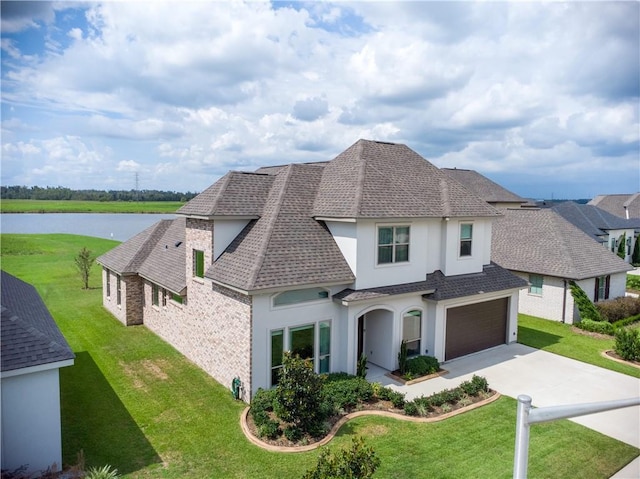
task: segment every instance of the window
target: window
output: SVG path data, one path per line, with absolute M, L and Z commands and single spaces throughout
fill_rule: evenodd
M 464 223 L 460 225 L 460 246 L 459 253 L 460 257 L 467 256 L 471 256 L 472 252 L 472 242 L 473 228 L 473 224 Z
M 283 330 L 276 330 L 271 332 L 271 385 L 274 386 L 278 384 L 279 372 L 282 367 L 283 362 L 284 340 L 284 334 Z
M 609 298 L 610 281 L 610 275 L 597 277 L 596 276 L 595 281 L 594 302 L 605 300 Z
M 106 294 L 107 298 L 110 298 L 111 296 L 110 274 L 110 270 L 106 270 Z
M 315 325 L 310 325 L 290 329 L 290 350 L 293 356 L 298 355 L 303 359 L 311 359 L 315 366 L 314 347 L 314 339 Z
M 162 306 L 165 307 L 166 307 L 167 301 L 167 290 L 163 289 L 162 290 L 161 296 L 162 300 Z
M 410 226 L 388 226 L 388 227 L 378 227 L 378 264 L 385 264 L 409 261 Z
M 204 278 L 204 251 L 193 249 L 193 274 L 195 277 Z
M 117 276 L 117 298 L 117 302 L 116 300 L 117 305 L 121 305 L 121 277 L 119 276 Z
M 542 295 L 543 291 L 543 276 L 534 274 L 529 274 L 529 281 L 530 284 L 529 289 L 529 294 Z
M 307 288 L 309 289 L 293 290 L 280 293 L 273 298 L 273 306 L 282 306 L 305 302 L 327 299 L 329 296 L 329 292 L 322 288 Z
M 330 344 L 331 340 L 330 329 L 330 322 L 321 322 L 319 326 L 319 362 L 318 373 L 328 373 L 330 370 Z
M 174 293 L 172 293 L 172 297 L 171 299 L 177 303 L 182 304 L 183 304 L 184 300 L 184 298 L 178 294 Z
M 421 337 L 421 327 L 422 313 L 418 310 L 413 310 L 404 314 L 403 319 L 403 339 L 406 343 L 408 356 L 420 355 Z
M 156 284 L 152 284 L 152 305 L 155 306 L 159 306 L 159 288 Z

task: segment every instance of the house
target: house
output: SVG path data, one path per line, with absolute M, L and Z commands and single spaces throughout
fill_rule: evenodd
M 640 218 L 640 193 L 636 193 L 632 194 L 599 195 L 587 203 L 587 204 L 595 206 L 612 214 L 622 218 L 629 219 L 633 218 L 636 219 Z
M 573 201 L 566 201 L 552 206 L 556 212 L 617 255 L 620 251 L 624 256 L 624 260 L 628 263 L 632 263 L 632 255 L 640 228 L 640 217 L 627 219 L 616 216 L 595 206 L 587 204 L 579 204 Z
M 11 471 L 26 466 L 26 473 L 37 473 L 55 465 L 60 469 L 62 464 L 59 368 L 73 365 L 75 356 L 34 287 L 3 271 L 1 275 L 1 344 L 0 363 L 1 413 L 2 436 L 1 441 L 1 469 Z
M 506 209 L 503 216 L 495 221 L 493 227 L 492 258 L 496 263 L 529 282 L 528 289 L 521 291 L 519 301 L 520 313 L 572 324 L 580 318 L 568 286 L 572 280 L 579 285 L 593 302 L 626 295 L 626 272 L 634 268 L 603 246 L 601 242 L 579 228 L 560 214 L 556 208 L 535 209 L 531 208 Z
M 508 190 L 481 174 L 473 170 L 453 168 L 443 168 L 442 171 L 462 184 L 467 189 L 498 209 L 513 208 L 518 208 L 528 203 L 528 200 L 523 198 Z
M 411 355 L 428 354 L 444 361 L 517 340 L 518 291 L 527 283 L 491 261 L 492 223 L 501 213 L 405 145 L 361 140 L 329 162 L 264 167 L 254 172 L 230 172 L 178 210 L 176 220 L 161 221 L 97 259 L 103 267 L 103 304 L 125 325 L 144 324 L 223 384 L 230 386 L 237 378 L 241 383 L 240 396 L 247 401 L 259 389 L 275 386 L 285 350 L 312 360 L 316 372 L 344 371 L 355 374 L 357 359 L 364 353 L 370 362 L 388 370 L 397 369 L 397 355 L 404 339 Z

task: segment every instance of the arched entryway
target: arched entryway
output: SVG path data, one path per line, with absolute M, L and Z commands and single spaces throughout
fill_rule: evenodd
M 388 309 L 377 308 L 365 312 L 358 316 L 357 333 L 357 359 L 364 353 L 367 357 L 367 361 L 388 370 L 393 370 L 396 366 L 396 360 L 393 353 L 394 329 L 394 313 Z

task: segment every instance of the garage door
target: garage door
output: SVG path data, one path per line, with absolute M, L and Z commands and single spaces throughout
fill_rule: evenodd
M 507 312 L 508 298 L 447 309 L 445 356 L 445 360 L 449 360 L 502 344 L 506 343 Z

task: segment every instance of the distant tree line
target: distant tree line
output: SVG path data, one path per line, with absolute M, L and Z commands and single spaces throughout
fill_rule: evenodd
M 189 192 L 185 193 L 169 191 L 149 190 L 131 190 L 127 191 L 121 190 L 74 190 L 64 187 L 53 187 L 1 186 L 0 199 L 59 200 L 104 201 L 179 201 L 186 202 L 198 194 Z

